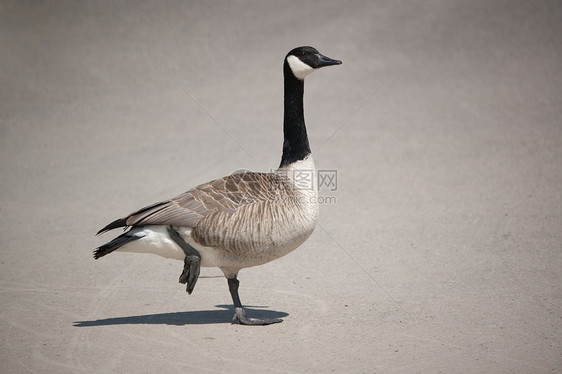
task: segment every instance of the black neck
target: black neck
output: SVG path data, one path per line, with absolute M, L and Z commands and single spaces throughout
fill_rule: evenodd
M 304 116 L 303 98 L 304 90 L 304 81 L 296 78 L 285 60 L 284 69 L 284 135 L 283 152 L 280 167 L 287 165 L 299 160 L 302 160 L 311 153 L 306 130 Z

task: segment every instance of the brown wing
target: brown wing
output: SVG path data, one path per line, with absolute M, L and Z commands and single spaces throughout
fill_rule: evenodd
M 154 225 L 169 225 L 189 227 L 195 227 L 201 219 L 213 213 L 220 212 L 230 215 L 237 211 L 242 206 L 256 202 L 273 200 L 284 183 L 283 179 L 278 175 L 269 173 L 255 173 L 247 172 L 227 176 L 198 186 L 172 199 L 151 205 L 111 223 L 98 232 L 98 234 L 118 227 L 129 226 Z

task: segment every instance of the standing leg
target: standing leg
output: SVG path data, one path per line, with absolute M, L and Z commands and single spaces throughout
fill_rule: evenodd
M 238 280 L 235 275 L 233 278 L 227 278 L 230 292 L 234 305 L 234 309 L 235 313 L 233 319 L 233 323 L 238 323 L 244 325 L 267 325 L 282 322 L 282 319 L 277 318 L 269 319 L 262 319 L 247 317 L 246 312 L 241 303 L 238 292 L 239 284 Z

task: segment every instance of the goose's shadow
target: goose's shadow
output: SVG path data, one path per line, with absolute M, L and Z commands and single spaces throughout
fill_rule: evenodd
M 232 319 L 234 312 L 232 305 L 215 305 L 221 310 L 190 311 L 154 314 L 120 317 L 116 317 L 87 321 L 75 321 L 73 327 L 87 327 L 128 324 L 161 324 L 181 326 L 181 325 L 204 324 L 209 324 L 232 323 Z M 245 308 L 249 317 L 272 318 L 280 318 L 288 316 L 288 313 L 269 310 Z

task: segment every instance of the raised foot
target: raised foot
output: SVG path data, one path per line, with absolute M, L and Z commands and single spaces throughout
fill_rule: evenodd
M 184 262 L 184 268 L 179 278 L 179 282 L 186 285 L 186 291 L 191 294 L 197 282 L 200 272 L 200 257 L 194 255 L 190 255 L 185 257 Z
M 233 319 L 233 323 L 238 323 L 242 325 L 268 325 L 282 322 L 283 320 L 279 318 L 263 319 L 247 317 L 245 309 L 240 307 L 235 307 L 234 309 L 235 313 Z
M 168 226 L 167 229 L 170 238 L 182 249 L 186 256 L 184 260 L 184 268 L 179 278 L 179 282 L 186 285 L 186 291 L 191 294 L 199 277 L 201 264 L 201 258 L 198 252 L 186 242 L 172 226 Z

